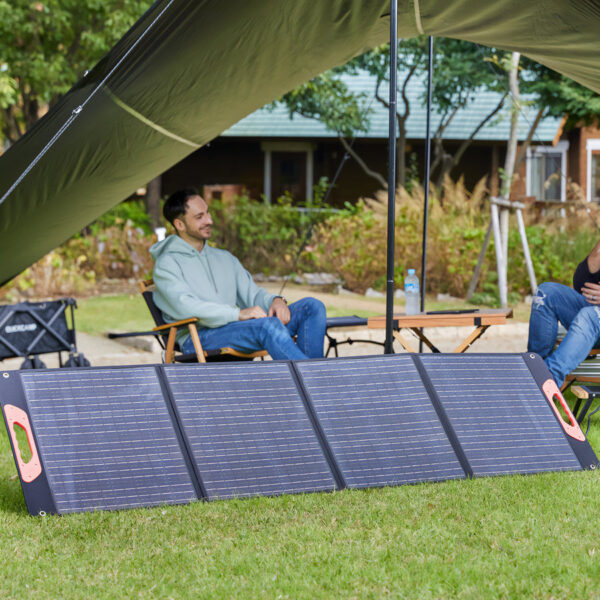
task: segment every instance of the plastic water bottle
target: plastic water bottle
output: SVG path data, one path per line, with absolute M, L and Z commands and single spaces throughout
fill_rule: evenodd
M 408 269 L 408 274 L 404 281 L 405 296 L 406 304 L 406 315 L 413 315 L 420 312 L 420 297 L 419 280 L 415 273 L 415 269 Z

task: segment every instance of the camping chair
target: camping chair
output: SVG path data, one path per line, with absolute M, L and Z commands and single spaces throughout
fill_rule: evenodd
M 175 362 L 197 362 L 201 363 L 217 361 L 230 361 L 251 360 L 257 357 L 263 358 L 269 354 L 264 350 L 251 353 L 243 353 L 229 347 L 225 347 L 214 350 L 203 350 L 197 331 L 197 319 L 193 317 L 169 323 L 165 321 L 160 311 L 153 300 L 154 281 L 150 279 L 140 282 L 140 289 L 143 297 L 156 325 L 152 331 L 163 349 L 163 362 L 168 364 Z M 187 328 L 192 340 L 195 352 L 182 354 L 176 341 L 177 332 L 182 328 Z

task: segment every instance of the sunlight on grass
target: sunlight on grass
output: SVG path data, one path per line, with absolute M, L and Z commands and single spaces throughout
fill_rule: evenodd
M 78 308 L 75 315 L 76 329 L 92 335 L 102 335 L 111 331 L 143 331 L 151 329 L 155 326 L 141 294 L 133 295 L 99 296 L 78 300 Z
M 588 598 L 600 595 L 600 576 L 597 503 L 600 475 L 598 471 L 488 478 L 355 491 L 260 498 L 132 510 L 34 518 L 28 517 L 4 427 L 0 435 L 0 543 L 3 549 L 3 576 L 0 585 L 0 597 L 30 596 L 44 598 L 303 598 L 476 598 Z M 594 418 L 590 438 L 597 448 L 600 441 L 600 421 Z

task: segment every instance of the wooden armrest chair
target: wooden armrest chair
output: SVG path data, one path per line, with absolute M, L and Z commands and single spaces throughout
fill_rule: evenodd
M 197 362 L 201 363 L 217 361 L 238 360 L 251 360 L 257 357 L 262 358 L 268 354 L 265 350 L 246 354 L 229 347 L 225 347 L 208 351 L 203 349 L 197 331 L 197 318 L 190 318 L 168 323 L 164 319 L 161 312 L 154 303 L 152 291 L 154 286 L 153 279 L 140 281 L 140 289 L 143 297 L 156 325 L 152 331 L 159 333 L 157 338 L 164 351 L 164 363 L 183 362 Z M 192 340 L 195 352 L 187 354 L 182 354 L 176 342 L 176 337 L 178 330 L 187 327 Z

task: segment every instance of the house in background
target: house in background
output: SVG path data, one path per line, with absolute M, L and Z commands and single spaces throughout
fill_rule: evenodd
M 365 173 L 354 159 L 348 157 L 335 132 L 328 131 L 321 122 L 295 115 L 291 119 L 286 108 L 278 104 L 273 107 L 264 107 L 247 116 L 215 139 L 164 173 L 162 179 L 163 194 L 168 194 L 185 185 L 196 185 L 209 197 L 216 195 L 235 195 L 244 190 L 252 197 L 270 202 L 287 192 L 297 203 L 310 199 L 313 186 L 322 176 L 332 180 L 340 168 L 339 176 L 329 198 L 331 205 L 340 206 L 364 196 L 371 196 L 382 187 L 379 182 Z M 590 201 L 600 199 L 600 129 L 584 128 L 563 134 L 561 119 L 545 118 L 538 124 L 525 160 L 519 167 L 513 193 L 515 199 L 531 196 L 548 201 L 566 200 L 567 177 L 580 184 Z M 469 190 L 485 175 L 492 195 L 498 193 L 500 169 L 503 165 L 509 131 L 509 102 L 479 131 L 451 175 L 455 180 L 462 175 Z M 353 142 L 353 148 L 369 167 L 387 179 L 388 145 L 388 111 L 374 98 L 375 80 L 366 73 L 344 79 L 353 92 L 364 93 L 366 107 L 371 111 L 369 132 L 359 134 Z M 482 90 L 465 109 L 459 110 L 444 133 L 444 148 L 450 153 L 457 150 L 498 103 L 500 95 Z M 410 106 L 410 115 L 407 122 L 407 155 L 415 164 L 419 177 L 423 178 L 426 117 L 425 82 L 412 78 L 407 89 Z M 519 141 L 525 141 L 535 117 L 536 110 L 525 103 L 519 118 Z M 438 125 L 439 115 L 432 114 L 432 134 Z M 387 90 L 382 86 L 380 95 L 387 98 Z

